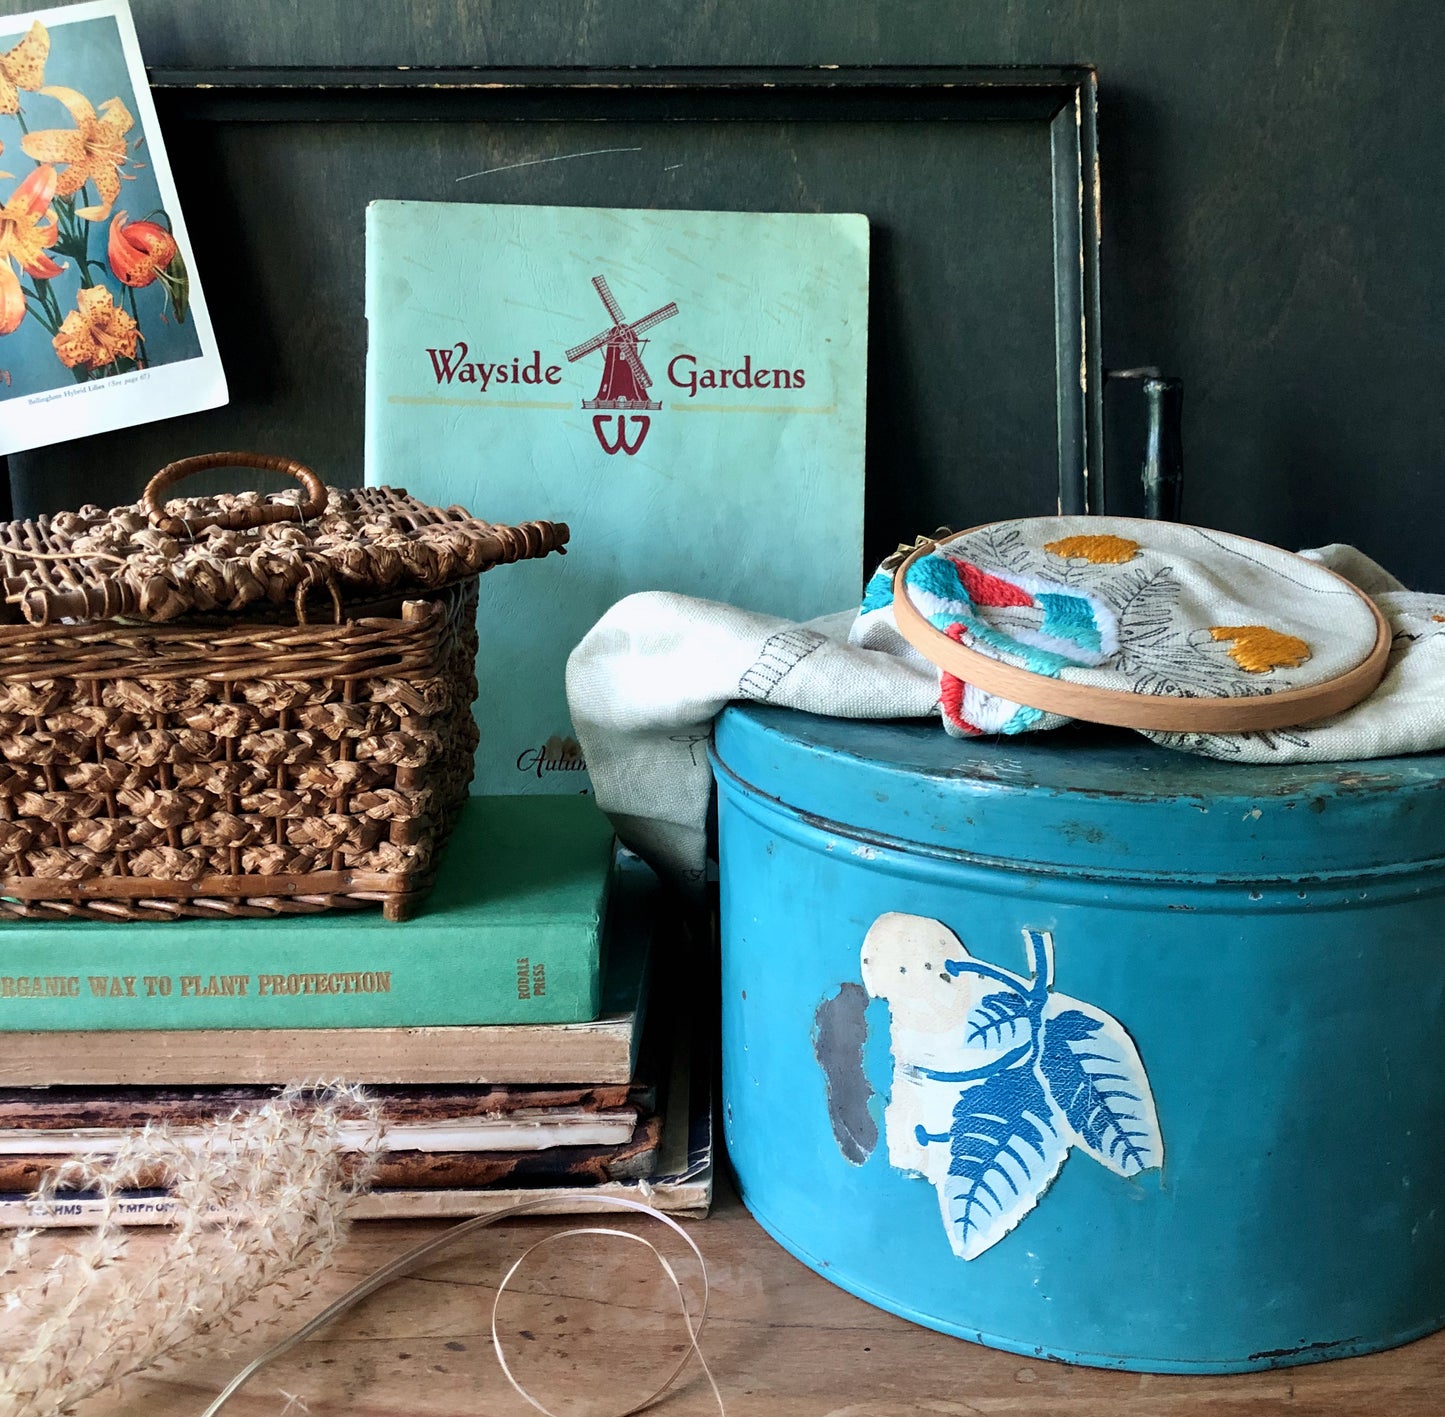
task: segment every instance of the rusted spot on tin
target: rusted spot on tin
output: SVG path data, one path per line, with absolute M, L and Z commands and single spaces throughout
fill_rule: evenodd
M 1335 1350 L 1345 1350 L 1363 1341 L 1359 1336 L 1338 1340 L 1305 1342 L 1295 1346 L 1269 1350 L 1262 1350 L 1249 1355 L 1248 1362 L 1278 1363 L 1294 1359 L 1301 1355 L 1311 1353 L 1320 1353 Z
M 878 1143 L 878 1129 L 868 1105 L 874 1093 L 863 1068 L 863 1050 L 867 1034 L 865 1011 L 869 1000 L 866 991 L 858 983 L 844 982 L 833 996 L 823 999 L 815 1012 L 813 1037 L 814 1055 L 824 1074 L 829 1117 L 835 1140 L 844 1158 L 857 1166 L 866 1161 Z
M 1355 769 L 1341 773 L 1335 780 L 1335 785 L 1342 790 L 1368 789 L 1383 786 L 1388 790 L 1398 790 L 1397 778 L 1393 774 L 1364 772 Z

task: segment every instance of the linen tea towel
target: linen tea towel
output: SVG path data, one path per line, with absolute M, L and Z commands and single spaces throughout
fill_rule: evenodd
M 700 885 L 705 867 L 705 828 L 711 781 L 706 753 L 712 719 L 731 700 L 764 702 L 843 717 L 880 718 L 939 715 L 946 730 L 959 735 L 1013 720 L 1011 731 L 1040 731 L 1066 722 L 1054 714 L 1017 714 L 1020 705 L 970 703 L 959 724 L 948 708 L 967 703 L 967 689 L 955 687 L 902 638 L 876 576 L 860 612 L 847 611 L 802 625 L 664 592 L 634 594 L 611 608 L 575 649 L 568 663 L 567 686 L 572 718 L 591 773 L 598 804 L 612 817 L 622 838 L 673 878 Z M 1349 546 L 1333 545 L 1301 555 L 1345 577 L 1373 598 L 1394 630 L 1386 675 L 1372 696 L 1336 717 L 1302 727 L 1241 734 L 1145 734 L 1158 743 L 1207 756 L 1249 762 L 1339 761 L 1445 748 L 1445 594 L 1414 594 L 1369 558 Z

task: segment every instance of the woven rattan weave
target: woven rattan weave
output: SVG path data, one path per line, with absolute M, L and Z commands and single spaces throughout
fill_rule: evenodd
M 429 884 L 439 850 L 470 782 L 475 743 L 476 575 L 494 565 L 563 550 L 568 528 L 546 522 L 494 527 L 457 509 L 432 509 L 393 489 L 329 490 L 298 464 L 247 454 L 219 454 L 175 464 L 158 475 L 137 507 L 94 509 L 0 526 L 5 612 L 0 634 L 0 917 L 127 919 L 253 916 L 382 903 L 388 919 L 404 919 Z M 301 477 L 306 500 L 239 494 L 163 505 L 161 495 L 179 476 L 220 464 L 261 466 Z

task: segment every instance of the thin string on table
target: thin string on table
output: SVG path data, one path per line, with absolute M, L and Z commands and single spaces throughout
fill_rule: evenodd
M 682 1239 L 697 1261 L 702 1278 L 702 1301 L 695 1324 L 682 1286 L 672 1265 L 655 1245 L 638 1235 L 608 1227 L 578 1226 L 542 1237 L 526 1249 L 511 1266 L 496 1289 L 491 1316 L 491 1339 L 500 1368 L 515 1391 L 545 1417 L 556 1416 L 521 1385 L 508 1366 L 498 1328 L 498 1314 L 504 1293 L 522 1265 L 542 1246 L 581 1235 L 617 1237 L 641 1245 L 652 1252 L 675 1290 L 689 1345 L 662 1384 L 640 1401 L 613 1416 L 629 1417 L 652 1406 L 673 1387 L 694 1355 L 708 1381 L 722 1417 L 727 1413 L 718 1387 L 700 1347 L 699 1336 L 706 1320 L 710 1291 L 706 1264 L 698 1246 L 678 1222 L 645 1204 L 620 1197 L 598 1196 L 588 1198 L 589 1205 L 637 1212 L 664 1224 Z M 553 1212 L 566 1202 L 549 1198 L 520 1204 L 459 1223 L 398 1256 L 361 1281 L 300 1328 L 272 1346 L 240 1370 L 205 1410 L 201 1417 L 214 1417 L 257 1372 L 293 1349 L 395 1279 L 401 1278 L 462 1238 L 502 1220 L 528 1214 Z

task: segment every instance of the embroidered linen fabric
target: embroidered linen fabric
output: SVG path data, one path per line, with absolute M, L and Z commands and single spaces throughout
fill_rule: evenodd
M 700 885 L 704 875 L 711 776 L 706 754 L 712 718 L 731 700 L 766 702 L 839 717 L 878 718 L 939 716 L 954 733 L 967 731 L 950 721 L 943 675 L 903 640 L 874 580 L 862 612 L 848 611 L 803 624 L 660 591 L 630 596 L 610 609 L 576 648 L 568 662 L 567 687 L 573 723 L 586 758 L 598 804 L 611 815 L 622 839 L 675 879 Z M 1373 598 L 1395 630 L 1389 667 L 1376 693 L 1346 712 L 1308 727 L 1241 734 L 1148 734 L 1160 744 L 1212 757 L 1251 762 L 1343 761 L 1445 748 L 1445 594 L 1416 594 L 1352 547 L 1336 545 L 1301 554 L 1349 579 Z M 1021 726 L 1027 731 L 1057 726 L 1063 720 L 1047 714 Z

